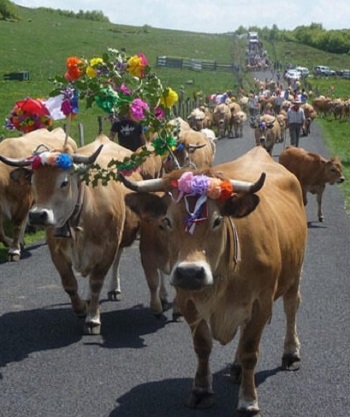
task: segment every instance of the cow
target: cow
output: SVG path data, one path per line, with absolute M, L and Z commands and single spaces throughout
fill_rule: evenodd
M 232 114 L 231 119 L 231 123 L 233 131 L 234 129 L 234 134 L 235 138 L 239 138 L 243 137 L 243 129 L 244 125 L 247 120 L 247 115 L 244 111 L 240 110 Z
M 101 326 L 99 298 L 106 274 L 115 261 L 119 261 L 120 250 L 135 239 L 139 226 L 139 218 L 130 210 L 126 211 L 124 199 L 126 194 L 131 192 L 118 181 L 109 181 L 105 186 L 99 181 L 96 186 L 90 177 L 88 184 L 82 179 L 91 164 L 95 163 L 106 169 L 111 159 L 122 160 L 132 152 L 109 140 L 103 133 L 90 144 L 78 149 L 75 154 L 69 146 L 56 151 L 48 151 L 37 154 L 35 160 L 21 159 L 11 159 L 0 156 L 1 160 L 12 165 L 32 166 L 32 186 L 35 202 L 29 211 L 29 223 L 46 228 L 47 242 L 53 263 L 60 275 L 63 287 L 70 298 L 73 311 L 78 317 L 85 317 L 84 334 L 100 334 Z M 90 296 L 88 301 L 83 300 L 79 294 L 75 271 L 84 277 L 89 277 Z
M 250 125 L 254 130 L 256 145 L 265 148 L 268 153 L 272 156 L 273 147 L 276 142 L 280 140 L 281 136 L 281 128 L 276 116 L 265 114 L 255 119 L 250 121 Z
M 208 109 L 207 109 L 203 107 L 199 107 L 194 109 L 187 118 L 188 122 L 190 126 L 193 130 L 200 131 L 203 129 L 207 128 L 211 128 L 212 121 L 211 120 L 212 116 Z
M 327 159 L 317 153 L 310 152 L 302 148 L 290 146 L 285 149 L 279 156 L 279 162 L 297 177 L 301 185 L 303 193 L 303 200 L 305 207 L 307 204 L 307 193 L 316 194 L 318 209 L 317 215 L 320 222 L 324 222 L 324 215 L 322 211 L 322 199 L 326 184 L 341 184 L 345 179 L 342 170 L 342 165 L 338 156 Z
M 30 176 L 27 175 L 27 171 L 17 167 L 12 167 L 0 162 L 0 240 L 8 249 L 8 259 L 11 261 L 19 261 L 21 256 L 21 248 L 24 244 L 24 236 L 27 223 L 27 218 L 28 212 L 33 202 L 33 197 L 30 182 Z M 62 128 L 58 128 L 51 131 L 44 129 L 36 130 L 19 137 L 5 139 L 0 142 L 0 155 L 11 158 L 23 158 L 29 156 L 40 145 L 52 148 L 56 148 L 63 145 L 66 134 Z M 9 220 L 13 230 L 12 238 L 6 236 L 3 226 L 4 219 Z M 76 150 L 77 146 L 75 141 L 69 137 L 68 142 L 71 147 Z
M 192 129 L 181 129 L 177 138 L 177 147 L 171 152 L 170 152 L 163 162 L 164 171 L 167 173 L 175 169 L 182 167 L 190 166 L 199 168 L 211 166 L 213 163 L 215 150 L 206 135 L 200 132 L 195 131 Z
M 218 138 L 224 138 L 226 134 L 230 134 L 229 133 L 231 118 L 231 113 L 230 109 L 228 105 L 224 103 L 215 106 L 213 113 L 213 127 L 216 129 Z
M 254 147 L 238 159 L 204 170 L 177 170 L 159 179 L 137 182 L 121 177 L 122 181 L 135 192 L 126 197 L 126 203 L 142 217 L 153 223 L 159 245 L 172 255 L 168 258 L 171 282 L 176 290 L 176 302 L 190 328 L 197 360 L 197 368 L 191 393 L 188 402 L 189 407 L 207 408 L 213 405 L 213 389 L 209 361 L 214 339 L 225 345 L 231 341 L 240 327 L 240 337 L 234 362 L 232 366 L 232 375 L 237 382 L 241 379 L 238 405 L 239 415 L 254 416 L 260 412 L 254 378 L 254 372 L 258 358 L 260 339 L 266 323 L 270 320 L 274 300 L 283 296 L 286 318 L 286 331 L 282 361 L 283 369 L 297 369 L 300 363 L 300 344 L 296 329 L 296 315 L 300 300 L 299 285 L 307 238 L 307 225 L 300 184 L 295 176 L 272 158 L 260 147 Z M 293 212 L 293 223 L 289 221 Z M 164 192 L 162 197 L 156 192 Z
M 304 111 L 305 117 L 304 124 L 303 122 L 302 130 L 303 136 L 308 136 L 311 132 L 311 125 L 313 121 L 317 116 L 317 112 L 316 112 L 311 104 L 307 103 L 306 103 L 301 106 Z
M 156 235 L 153 224 L 146 219 L 141 219 L 140 228 L 140 257 L 145 276 L 150 292 L 150 307 L 153 314 L 158 317 L 167 309 L 169 305 L 165 283 L 166 277 L 169 273 L 169 258 L 171 254 L 164 248 L 160 247 L 157 242 Z M 194 168 L 203 168 L 211 166 L 214 159 L 216 147 L 216 142 L 215 133 L 210 129 L 204 129 L 199 132 L 187 128 L 180 130 L 177 147 L 173 152 L 173 157 L 170 153 L 164 162 L 164 173 L 187 166 L 191 166 Z M 173 315 L 173 319 L 177 320 L 180 315 L 174 300 Z M 140 173 L 144 177 L 144 169 L 142 168 Z M 156 252 L 152 249 L 157 246 Z

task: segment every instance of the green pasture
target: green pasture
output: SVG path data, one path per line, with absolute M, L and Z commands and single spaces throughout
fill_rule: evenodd
M 125 49 L 128 54 L 144 53 L 150 65 L 165 85 L 179 92 L 181 85 L 185 87 L 185 98 L 192 98 L 199 91 L 204 95 L 231 90 L 235 92 L 240 85 L 247 91 L 252 85 L 251 73 L 234 73 L 199 71 L 187 69 L 156 68 L 156 60 L 157 56 L 165 56 L 212 60 L 224 64 L 244 65 L 245 41 L 237 40 L 233 34 L 211 34 L 159 29 L 148 26 L 138 27 L 118 25 L 106 22 L 93 21 L 64 16 L 53 10 L 43 9 L 32 9 L 19 7 L 20 22 L 0 21 L 0 53 L 2 57 L 2 63 L 0 67 L 0 139 L 19 135 L 5 129 L 3 124 L 15 102 L 29 96 L 35 98 L 46 98 L 53 89 L 52 77 L 64 74 L 66 59 L 70 56 L 82 56 L 90 58 L 100 56 L 108 48 Z M 309 47 L 291 42 L 285 43 L 264 41 L 264 46 L 273 60 L 286 64 L 306 66 L 311 70 L 315 65 L 328 65 L 335 69 L 349 68 L 349 55 L 338 55 L 326 53 Z M 350 179 L 350 130 L 349 121 L 343 122 L 327 119 L 318 121 L 323 129 L 330 152 L 341 157 L 344 167 L 346 178 Z M 98 132 L 97 117 L 102 116 L 104 133 L 108 132 L 110 126 L 103 113 L 97 108 L 86 109 L 81 102 L 78 116 L 71 122 L 70 135 L 78 139 L 78 122 L 83 126 L 85 143 L 92 141 Z M 311 76 L 308 82 L 311 89 L 321 94 L 327 94 L 331 91 L 334 96 L 345 98 L 350 97 L 350 80 L 332 79 L 313 79 Z M 28 70 L 30 77 L 30 81 L 3 81 L 3 74 Z M 350 212 L 350 188 L 348 180 L 341 188 L 344 194 L 348 211 Z M 38 235 L 26 235 L 26 244 L 38 239 Z M 6 252 L 0 245 L 0 262 L 4 260 Z M 55 127 L 62 126 L 65 121 L 55 122 Z M 39 237 L 44 237 L 41 231 Z

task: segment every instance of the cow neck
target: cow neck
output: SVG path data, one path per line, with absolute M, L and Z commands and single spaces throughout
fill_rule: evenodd
M 63 226 L 59 228 L 56 228 L 55 233 L 55 237 L 60 237 L 71 238 L 75 239 L 76 234 L 76 230 L 78 227 L 79 222 L 85 194 L 85 187 L 80 180 L 79 182 L 78 189 L 78 197 L 75 206 L 71 215 Z
M 238 235 L 237 230 L 232 218 L 228 217 L 228 226 L 227 231 L 229 243 L 229 263 L 233 262 L 233 270 L 235 270 L 237 265 L 241 260 L 241 253 Z

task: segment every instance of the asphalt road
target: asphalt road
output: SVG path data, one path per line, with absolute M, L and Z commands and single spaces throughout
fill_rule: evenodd
M 215 342 L 211 358 L 216 402 L 214 408 L 207 410 L 190 410 L 184 405 L 190 390 L 196 361 L 187 324 L 171 322 L 171 311 L 167 311 L 162 319 L 153 318 L 148 307 L 148 291 L 140 265 L 137 242 L 122 256 L 122 302 L 107 302 L 107 288 L 102 290 L 102 334 L 98 336 L 82 336 L 82 321 L 74 316 L 51 261 L 45 243 L 41 242 L 25 250 L 24 258 L 18 263 L 0 264 L 0 417 L 232 417 L 237 403 L 238 387 L 231 382 L 226 367 L 233 359 L 237 340 L 224 347 Z M 349 326 L 350 308 L 350 221 L 344 209 L 344 203 L 338 186 L 327 186 L 324 196 L 325 223 L 318 223 L 315 196 L 310 196 L 307 208 L 309 224 L 309 239 L 301 287 L 302 302 L 298 315 L 299 334 L 302 344 L 302 368 L 295 372 L 285 372 L 280 369 L 284 331 L 284 318 L 281 300 L 276 302 L 271 324 L 266 327 L 261 344 L 261 354 L 256 374 L 262 417 L 350 417 L 349 389 L 350 385 L 350 330 Z M 239 156 L 254 145 L 252 132 L 247 125 L 242 139 L 222 139 L 217 145 L 217 163 Z M 312 136 L 301 139 L 301 147 L 327 155 L 317 125 L 312 125 Z M 278 156 L 285 144 L 276 144 L 274 156 Z M 87 282 L 80 280 L 83 291 Z M 293 223 L 293 212 L 289 219 Z

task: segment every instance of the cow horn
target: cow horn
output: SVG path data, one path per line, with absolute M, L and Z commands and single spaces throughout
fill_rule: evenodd
M 188 145 L 188 148 L 191 149 L 198 149 L 202 148 L 206 146 L 206 144 L 198 144 L 194 145 Z
M 32 161 L 28 159 L 20 159 L 8 158 L 2 155 L 0 155 L 0 161 L 10 166 L 17 167 L 22 167 L 31 165 Z
M 240 192 L 255 193 L 259 191 L 262 187 L 265 181 L 266 177 L 266 173 L 263 172 L 258 180 L 254 183 L 242 181 L 234 180 L 230 180 L 235 192 Z
M 140 192 L 151 192 L 164 191 L 164 187 L 162 178 L 143 180 L 139 181 L 135 181 L 127 177 L 125 177 L 122 173 L 118 173 L 118 178 L 122 181 L 125 186 L 133 191 Z
M 93 153 L 90 156 L 75 154 L 72 155 L 72 159 L 74 163 L 89 165 L 93 164 L 97 158 L 101 151 L 103 147 L 103 145 L 100 145 L 98 149 Z

